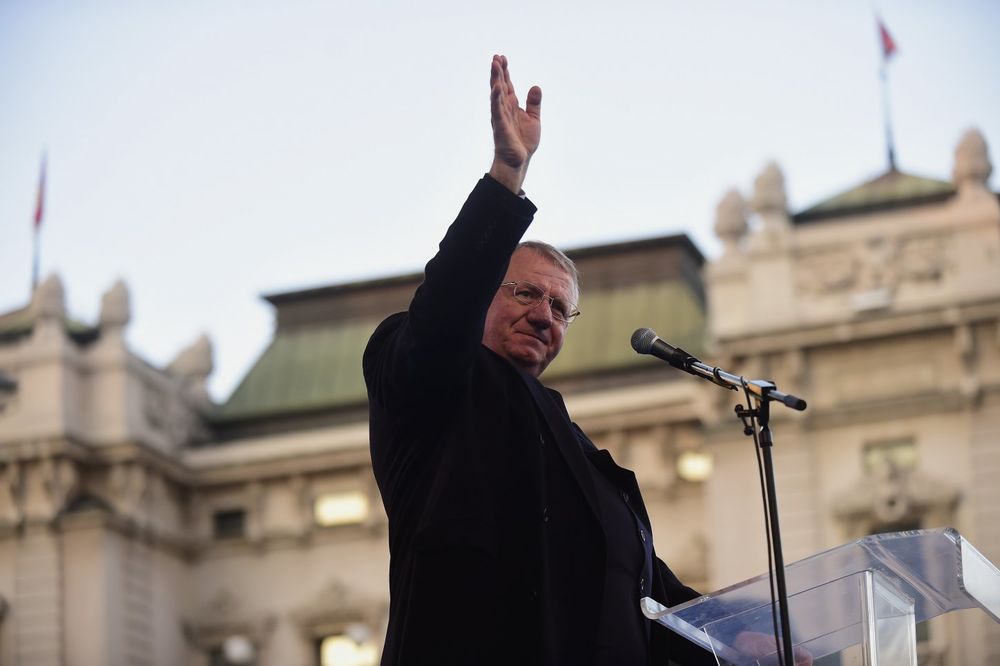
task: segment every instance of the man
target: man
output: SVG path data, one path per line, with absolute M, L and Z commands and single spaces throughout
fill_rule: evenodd
M 573 263 L 555 249 L 540 243 L 518 244 L 537 209 L 521 192 L 528 164 L 539 143 L 541 90 L 532 86 L 521 109 L 503 56 L 494 56 L 491 66 L 491 114 L 496 155 L 488 175 L 478 183 L 439 246 L 408 309 L 385 320 L 374 333 L 364 354 L 364 374 L 369 391 L 372 465 L 389 518 L 391 608 L 382 665 L 497 664 L 578 664 L 642 666 L 648 663 L 715 664 L 709 653 L 640 616 L 639 598 L 649 595 L 671 606 L 695 597 L 655 556 L 646 512 L 633 474 L 619 467 L 571 422 L 560 395 L 536 379 L 559 352 L 577 310 L 579 291 Z

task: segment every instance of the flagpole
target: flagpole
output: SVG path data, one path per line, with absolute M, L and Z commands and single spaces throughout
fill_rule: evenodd
M 882 99 L 884 127 L 889 171 L 894 173 L 896 169 L 895 149 L 892 128 L 888 87 L 888 62 L 897 50 L 895 42 L 879 16 L 876 14 L 876 20 L 882 56 L 879 73 Z
M 884 59 L 880 69 L 880 76 L 882 92 L 884 127 L 887 150 L 887 154 L 889 171 L 896 172 L 896 168 L 895 151 L 891 120 L 888 89 L 887 73 L 887 69 Z
M 35 225 L 33 231 L 33 259 L 32 272 L 31 291 L 33 296 L 38 283 L 39 275 L 39 256 L 40 252 L 39 231 L 38 225 Z
M 39 280 L 40 252 L 40 233 L 41 225 L 44 215 L 45 186 L 47 165 L 47 151 L 43 151 L 36 200 L 36 206 L 33 221 L 33 251 L 31 293 L 32 299 Z

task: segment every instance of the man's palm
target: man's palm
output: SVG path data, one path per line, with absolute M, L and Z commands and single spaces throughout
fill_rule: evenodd
M 537 148 L 540 140 L 540 117 L 541 89 L 536 85 L 529 90 L 524 109 L 520 107 L 507 67 L 507 59 L 503 56 L 494 56 L 491 68 L 491 118 L 493 129 L 496 158 L 513 169 L 523 169 Z

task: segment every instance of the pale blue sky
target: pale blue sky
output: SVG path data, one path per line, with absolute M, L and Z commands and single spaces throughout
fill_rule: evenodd
M 101 294 L 120 276 L 130 285 L 134 317 L 127 336 L 138 353 L 160 366 L 204 330 L 217 345 L 213 395 L 225 399 L 271 336 L 272 316 L 257 294 L 420 270 L 468 191 L 490 162 L 487 71 L 493 52 L 507 53 L 519 91 L 537 83 L 543 87 L 543 138 L 525 187 L 540 211 L 529 235 L 567 248 L 686 231 L 709 257 L 719 248 L 711 230 L 715 205 L 729 187 L 747 191 L 766 161 L 776 159 L 785 172 L 793 211 L 878 174 L 885 166 L 873 6 L 867 1 L 676 2 L 672 1 L 574 2 L 354 2 L 125 2 L 0 0 L 0 312 L 23 305 L 29 291 L 32 217 L 40 154 L 47 147 L 49 158 L 47 208 L 43 232 L 42 271 L 62 274 L 72 315 L 90 322 L 97 316 Z M 985 1 L 882 0 L 877 6 L 900 48 L 889 72 L 899 165 L 905 171 L 947 180 L 955 144 L 967 126 L 980 127 L 997 158 L 1000 141 L 1000 88 L 998 81 L 1000 3 Z

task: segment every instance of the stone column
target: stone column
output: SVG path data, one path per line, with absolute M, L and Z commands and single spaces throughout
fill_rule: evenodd
M 11 620 L 15 623 L 16 661 L 17 666 L 63 666 L 62 563 L 60 536 L 47 525 L 31 523 L 17 543 L 15 575 L 15 595 L 11 605 Z

